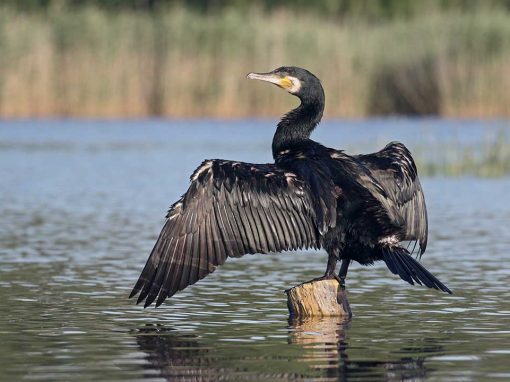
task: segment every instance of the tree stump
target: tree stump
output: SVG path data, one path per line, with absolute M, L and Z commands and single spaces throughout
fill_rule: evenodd
M 312 280 L 294 287 L 286 291 L 287 295 L 287 301 L 290 314 L 291 317 L 322 317 L 333 316 L 346 317 L 350 318 L 352 315 L 345 290 L 341 286 L 339 282 L 335 279 L 325 279 L 316 281 Z

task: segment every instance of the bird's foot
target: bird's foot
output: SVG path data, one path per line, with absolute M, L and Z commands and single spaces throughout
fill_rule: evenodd
M 338 276 L 337 274 L 333 273 L 329 274 L 327 273 L 322 276 L 311 280 L 310 281 L 310 282 L 314 282 L 326 280 L 331 280 L 336 279 L 340 284 L 343 290 L 344 288 L 345 290 L 345 279 Z
M 326 280 L 330 280 L 334 278 L 334 274 L 324 274 L 323 276 L 315 278 L 309 281 L 310 282 L 316 282 Z

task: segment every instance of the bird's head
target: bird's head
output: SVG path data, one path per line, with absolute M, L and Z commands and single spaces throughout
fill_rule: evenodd
M 280 67 L 268 73 L 249 73 L 246 78 L 251 79 L 269 82 L 274 84 L 285 90 L 291 94 L 296 96 L 304 102 L 313 100 L 318 98 L 323 100 L 324 94 L 323 89 L 319 79 L 314 75 L 308 71 L 302 68 L 289 66 L 290 67 Z

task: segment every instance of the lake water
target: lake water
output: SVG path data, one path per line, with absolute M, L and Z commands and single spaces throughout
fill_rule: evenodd
M 0 129 L 0 379 L 10 381 L 23 379 L 57 381 L 101 380 L 256 381 L 438 380 L 453 381 L 510 380 L 510 178 L 423 178 L 430 219 L 429 244 L 422 263 L 455 292 L 450 296 L 427 288 L 410 286 L 390 273 L 383 264 L 365 268 L 355 264 L 349 271 L 347 289 L 354 316 L 350 323 L 335 319 L 289 322 L 284 290 L 324 273 L 327 258 L 324 252 L 309 251 L 269 255 L 257 255 L 231 260 L 211 276 L 175 296 L 158 309 L 138 307 L 127 297 L 161 228 L 167 207 L 185 191 L 190 173 L 205 157 L 269 162 L 273 123 L 269 121 L 2 121 Z M 329 121 L 320 126 L 314 138 L 330 146 L 375 150 L 390 140 L 399 139 L 412 148 L 425 147 L 434 156 L 435 143 L 449 141 L 470 146 L 510 124 L 505 122 L 419 120 L 374 120 L 357 122 Z

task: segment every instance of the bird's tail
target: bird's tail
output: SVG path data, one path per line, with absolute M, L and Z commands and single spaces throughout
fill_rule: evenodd
M 404 280 L 413 285 L 416 283 L 452 294 L 448 287 L 447 287 L 421 265 L 418 261 L 413 258 L 405 248 L 399 247 L 384 247 L 382 250 L 384 260 L 387 266 L 393 274 L 397 274 Z

